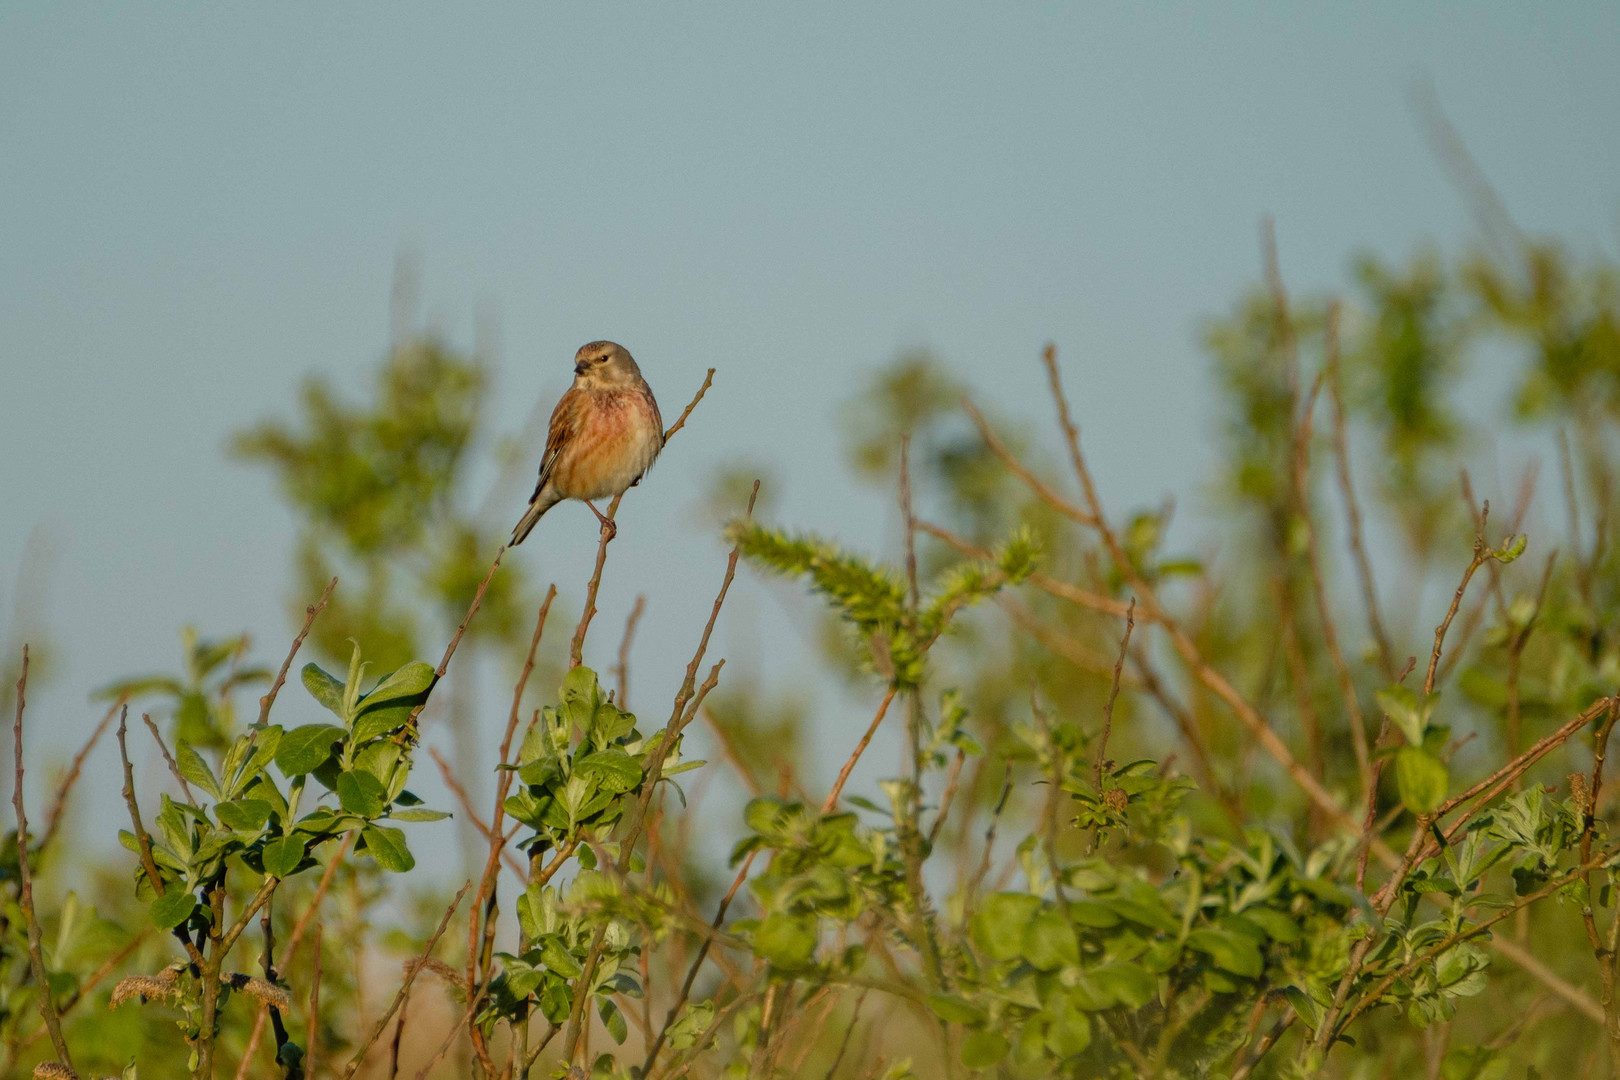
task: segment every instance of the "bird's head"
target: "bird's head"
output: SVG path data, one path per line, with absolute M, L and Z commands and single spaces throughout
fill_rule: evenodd
M 639 368 L 627 350 L 612 341 L 595 341 L 581 347 L 576 354 L 574 368 L 577 384 L 587 388 L 615 388 L 635 385 L 640 379 Z

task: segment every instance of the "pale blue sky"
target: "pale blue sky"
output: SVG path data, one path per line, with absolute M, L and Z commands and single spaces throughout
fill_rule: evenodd
M 251 419 L 290 411 L 298 377 L 319 370 L 357 387 L 386 344 L 391 267 L 403 249 L 421 261 L 424 310 L 464 345 L 480 311 L 499 325 L 499 423 L 508 431 L 563 389 L 576 345 L 605 336 L 630 346 L 671 414 L 713 364 L 716 390 L 650 481 L 628 499 L 601 615 L 615 631 L 636 592 L 653 593 L 636 676 L 649 704 L 672 692 L 721 568 L 718 546 L 687 528 L 712 467 L 741 458 L 773 462 L 780 516 L 878 549 L 892 541 L 893 514 L 842 469 L 834 416 L 868 371 L 908 346 L 931 346 L 1008 411 L 1046 418 L 1035 357 L 1044 340 L 1059 341 L 1105 495 L 1121 509 L 1175 494 L 1196 513 L 1209 427 L 1197 321 L 1226 307 L 1257 271 L 1256 222 L 1274 214 L 1284 269 L 1296 292 L 1342 286 L 1349 255 L 1366 248 L 1399 258 L 1425 240 L 1458 251 L 1474 237 L 1469 216 L 1424 145 L 1409 91 L 1425 78 L 1523 226 L 1613 254 L 1620 211 L 1620 4 L 1038 5 L 912 3 L 791 5 L 7 5 L 0 9 L 0 506 L 0 596 L 8 605 L 25 544 L 37 530 L 50 554 L 44 617 L 63 661 L 31 707 L 41 739 L 77 742 L 95 719 L 85 695 L 118 675 L 174 666 L 179 625 L 253 632 L 266 660 L 282 655 L 292 526 L 266 475 L 225 460 L 225 437 Z M 759 661 L 762 642 L 782 644 L 767 681 L 792 685 L 796 639 L 777 600 L 746 581 L 717 653 Z M 587 510 L 560 512 L 517 557 L 577 596 L 595 540 Z M 841 756 L 850 719 L 829 712 L 822 766 Z

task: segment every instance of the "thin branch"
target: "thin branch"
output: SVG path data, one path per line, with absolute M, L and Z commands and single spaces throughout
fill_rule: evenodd
M 497 837 L 491 827 L 477 812 L 472 805 L 466 788 L 456 778 L 450 765 L 435 747 L 429 747 L 429 753 L 440 771 L 441 777 L 461 808 L 480 835 L 487 841 L 501 848 L 501 857 L 509 869 L 521 879 L 526 875 L 520 860 L 504 849 L 506 837 Z
M 588 582 L 584 605 L 570 645 L 570 669 L 581 666 L 584 642 L 591 622 L 597 611 L 595 603 L 599 590 L 606 559 L 608 544 L 616 537 L 615 515 L 623 497 L 622 493 L 614 496 L 603 518 L 593 572 Z
M 81 774 L 84 761 L 109 728 L 113 720 L 127 701 L 127 697 L 121 695 L 109 708 L 90 736 L 75 755 L 57 788 L 46 818 L 46 827 L 37 848 L 42 851 L 48 848 L 58 831 L 63 819 L 68 798 Z
M 424 1080 L 433 1069 L 444 1057 L 448 1052 L 450 1047 L 463 1028 L 469 1024 L 476 1010 L 478 1003 L 475 999 L 462 1014 L 456 1023 L 446 1033 L 439 1047 L 416 1075 L 416 1080 Z
M 338 582 L 335 575 L 330 581 L 316 603 L 306 607 L 306 616 L 273 683 L 267 693 L 261 697 L 259 715 L 255 727 L 264 727 L 267 723 L 270 712 L 293 662 L 315 619 L 327 604 Z
M 875 734 L 897 692 L 897 687 L 891 685 L 881 702 L 873 719 L 858 742 L 855 748 L 840 770 L 833 786 L 823 803 L 820 813 L 824 816 L 833 812 L 847 780 Z
M 121 709 L 117 735 L 124 776 L 123 796 L 130 815 L 143 870 L 154 893 L 161 896 L 167 892 L 153 855 L 150 836 L 143 826 L 134 787 L 133 770 L 127 750 L 127 706 Z M 172 931 L 185 948 L 192 963 L 200 967 L 203 961 L 202 954 L 181 925 Z
M 970 400 L 964 399 L 963 406 L 986 445 L 998 459 L 1033 491 L 1039 499 L 1062 515 L 1084 526 L 1097 527 L 1101 524 L 1093 513 L 1084 510 L 1059 494 L 1023 465 L 991 428 L 983 415 Z
M 688 418 L 696 407 L 701 401 L 712 384 L 716 368 L 708 368 L 705 378 L 697 392 L 674 423 L 663 434 L 663 440 L 666 445 L 673 435 L 683 428 Z
M 930 849 L 934 845 L 948 817 L 958 790 L 959 782 L 966 756 L 966 751 L 959 748 L 950 768 L 937 813 L 928 835 L 928 842 Z
M 16 817 L 20 886 L 19 903 L 26 925 L 30 971 L 36 990 L 37 1006 L 54 1048 L 58 1061 L 72 1069 L 72 1059 L 62 1032 L 53 994 L 43 959 L 41 930 L 34 904 L 24 796 L 24 757 L 23 724 L 30 659 L 30 648 L 23 645 L 21 674 L 16 686 L 16 703 L 13 735 L 15 760 L 13 800 Z
M 764 789 L 747 762 L 743 760 L 728 730 L 720 722 L 708 708 L 700 711 L 715 736 L 723 755 L 742 780 L 751 797 L 760 797 Z
M 156 724 L 148 714 L 142 713 L 142 720 L 154 739 L 171 774 L 179 785 L 188 803 L 195 804 L 197 800 L 179 769 L 176 761 L 167 747 Z
M 429 694 L 445 676 L 450 662 L 470 623 L 480 608 L 487 590 L 508 548 L 507 544 L 501 544 L 485 576 L 477 588 L 468 609 L 448 645 L 435 672 L 434 681 Z M 407 738 L 414 740 L 418 732 L 418 720 L 428 701 L 425 697 L 411 712 L 403 729 Z
M 1327 372 L 1337 368 L 1339 360 L 1339 306 L 1336 302 L 1329 310 L 1327 322 L 1327 360 L 1315 383 L 1305 411 L 1298 422 L 1293 445 L 1293 480 L 1296 510 L 1304 526 L 1310 576 L 1324 644 L 1332 661 L 1347 714 L 1347 720 L 1363 793 L 1371 789 L 1372 777 L 1365 720 L 1347 661 L 1341 647 L 1329 602 L 1320 545 L 1310 511 L 1308 492 L 1308 471 L 1316 394 Z
M 1333 414 L 1333 441 L 1338 485 L 1345 508 L 1348 540 L 1357 574 L 1368 624 L 1379 654 L 1382 669 L 1386 677 L 1393 678 L 1396 671 L 1395 651 L 1383 624 L 1372 567 L 1365 547 L 1363 521 L 1354 486 L 1348 442 L 1346 411 L 1343 398 L 1341 357 L 1335 337 L 1328 360 L 1330 375 L 1327 386 Z
M 1491 553 L 1484 539 L 1484 524 L 1488 520 L 1489 504 L 1488 500 L 1483 507 L 1480 526 L 1476 534 L 1472 558 L 1463 575 L 1446 614 L 1436 629 L 1434 642 L 1422 692 L 1426 695 L 1433 691 L 1444 642 L 1446 634 L 1457 612 L 1472 576 L 1487 559 L 1491 558 Z
M 406 973 L 402 985 L 389 1006 L 377 1021 L 368 1037 L 361 1043 L 342 1074 L 344 1080 L 353 1076 L 372 1047 L 382 1035 L 389 1021 L 400 1006 L 423 965 L 420 961 L 428 958 L 449 924 L 453 915 L 471 886 L 471 882 L 466 882 L 458 892 L 419 955 L 419 962 L 407 966 Z M 474 1006 L 477 996 L 469 995 Z
M 1128 605 L 1104 594 L 1084 590 L 1065 582 L 1052 578 L 1037 571 L 1026 578 L 1027 583 L 1055 597 L 1069 601 L 1083 607 L 1118 617 L 1125 616 Z M 922 519 L 916 519 L 916 528 L 939 540 L 960 553 L 978 561 L 994 564 L 996 557 L 990 549 L 977 545 L 942 527 Z
M 688 970 L 679 993 L 668 1012 L 664 1023 L 649 1049 L 641 1071 L 641 1076 L 650 1076 L 651 1070 L 672 1026 L 689 997 L 699 971 L 724 920 L 725 914 L 744 881 L 757 853 L 757 849 L 749 852 L 739 869 L 729 889 L 722 899 L 710 926 L 714 934 L 705 935 L 698 952 Z
M 645 595 L 639 593 L 627 619 L 618 654 L 618 661 L 615 672 L 617 685 L 616 704 L 621 710 L 628 711 L 629 665 L 629 655 L 639 621 L 645 610 Z
M 1489 945 L 1569 1004 L 1578 1012 L 1600 1025 L 1604 1023 L 1603 1008 L 1582 989 L 1566 981 L 1528 950 L 1509 938 L 1497 937 L 1489 941 Z
M 1093 764 L 1094 783 L 1100 798 L 1102 792 L 1107 746 L 1110 737 L 1114 710 L 1131 636 L 1135 623 L 1135 600 L 1133 596 L 1126 614 L 1126 624 L 1117 660 L 1114 666 L 1110 688 L 1103 712 L 1103 722 Z
M 307 1074 L 312 1078 L 317 1075 L 319 1054 L 319 994 L 322 971 L 321 947 L 323 935 L 323 926 L 317 923 L 313 948 L 313 971 L 309 1002 L 308 1029 L 305 1064 Z

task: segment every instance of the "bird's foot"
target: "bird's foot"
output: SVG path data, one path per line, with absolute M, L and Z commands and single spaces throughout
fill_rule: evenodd
M 604 543 L 611 541 L 616 537 L 617 529 L 615 521 L 598 511 L 592 502 L 586 500 L 586 504 L 597 518 L 599 522 L 602 539 Z

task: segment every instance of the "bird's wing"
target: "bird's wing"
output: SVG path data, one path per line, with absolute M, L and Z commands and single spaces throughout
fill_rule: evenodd
M 530 500 L 531 504 L 538 499 L 549 481 L 564 447 L 570 442 L 577 433 L 582 419 L 583 393 L 572 386 L 559 400 L 551 416 L 546 447 L 541 459 L 536 487 Z

